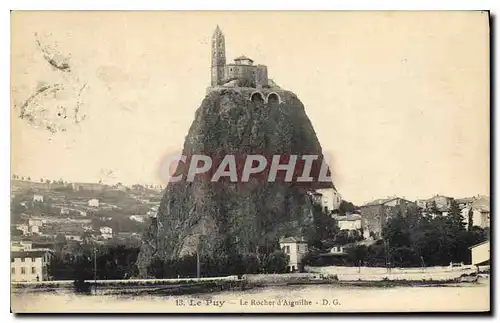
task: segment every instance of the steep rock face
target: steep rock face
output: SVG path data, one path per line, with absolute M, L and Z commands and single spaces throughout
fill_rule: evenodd
M 304 187 L 296 183 L 274 182 L 252 178 L 246 183 L 232 183 L 228 181 L 213 182 L 198 177 L 192 182 L 184 181 L 169 183 L 161 202 L 151 240 L 140 255 L 143 272 L 152 254 L 163 259 L 171 259 L 197 251 L 206 255 L 255 252 L 276 246 L 280 237 L 286 235 L 306 235 L 311 233 L 312 215 L 312 203 Z M 251 90 L 237 89 L 221 89 L 208 93 L 197 112 L 184 144 L 183 155 L 188 156 L 199 154 L 212 156 L 262 154 L 269 156 L 279 154 L 316 154 L 322 158 L 322 150 L 312 126 L 299 99 L 292 92 L 280 91 L 281 104 L 275 101 L 249 101 Z M 326 186 L 334 187 L 329 182 Z

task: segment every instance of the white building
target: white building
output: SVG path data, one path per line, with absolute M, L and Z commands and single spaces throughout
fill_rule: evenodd
M 16 229 L 17 229 L 23 232 L 23 235 L 28 235 L 29 233 L 29 226 L 26 224 L 18 224 L 17 226 L 16 224 Z
M 346 254 L 346 252 L 344 246 L 333 246 L 330 251 L 331 254 L 335 254 L 342 255 Z
M 33 234 L 40 234 L 40 227 L 36 225 L 31 225 L 33 226 L 29 226 L 30 233 Z
M 91 207 L 99 207 L 99 200 L 95 198 L 91 199 L 88 202 L 88 206 Z
M 302 260 L 306 254 L 308 250 L 307 243 L 303 238 L 291 237 L 287 237 L 285 238 L 281 238 L 279 242 L 281 250 L 289 257 L 289 260 L 287 268 L 288 271 L 294 271 L 299 270 L 299 266 Z
M 11 241 L 10 246 L 11 251 L 27 251 L 32 250 L 32 245 L 33 245 L 32 241 L 24 241 L 20 240 L 22 241 Z
M 23 235 L 39 234 L 40 232 L 40 228 L 38 225 L 20 224 L 19 224 L 15 227 L 19 230 L 23 232 Z
M 70 241 L 76 241 L 80 242 L 83 241 L 82 237 L 81 235 L 77 235 L 71 234 L 73 235 L 65 235 L 67 240 Z
M 106 227 L 100 227 L 101 238 L 102 237 L 104 239 L 111 239 L 113 237 L 112 228 L 110 227 L 104 226 Z
M 33 196 L 33 202 L 43 202 L 44 198 L 43 199 L 43 195 L 35 194 Z
M 30 251 L 15 251 L 11 252 L 11 281 L 15 282 L 26 281 L 41 281 L 48 280 L 48 276 L 47 267 L 52 256 L 52 252 L 45 250 L 32 250 Z
M 145 215 L 131 215 L 129 218 L 129 219 L 137 222 L 144 223 L 146 219 L 149 216 Z
M 28 220 L 28 225 L 31 226 L 36 226 L 40 227 L 43 226 L 43 220 L 40 218 L 32 218 Z
M 474 197 L 474 201 L 465 206 L 461 211 L 467 225 L 468 226 L 469 217 L 469 213 L 472 209 L 472 226 L 478 226 L 482 228 L 490 228 L 490 201 L 489 197 L 483 196 L 477 196 L 479 197 Z
M 340 230 L 358 230 L 362 228 L 362 226 L 361 219 L 362 219 L 361 215 L 357 214 L 348 214 L 350 215 L 342 216 L 333 216 L 333 217 L 337 222 L 338 226 Z
M 327 188 L 323 189 L 319 189 L 315 192 L 321 194 L 321 203 L 322 209 L 326 210 L 329 212 L 339 209 L 339 207 L 342 201 L 341 195 L 334 189 L 332 188 Z
M 471 251 L 472 265 L 480 266 L 483 265 L 489 265 L 490 263 L 490 242 L 489 240 L 475 245 L 469 248 Z

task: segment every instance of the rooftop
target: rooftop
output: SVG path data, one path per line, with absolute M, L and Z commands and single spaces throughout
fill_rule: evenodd
M 35 258 L 42 257 L 47 253 L 51 251 L 47 250 L 31 250 L 29 251 L 15 251 L 11 252 L 11 258 Z
M 339 216 L 334 216 L 332 217 L 336 220 L 351 221 L 361 220 L 361 215 L 357 214 L 349 214 L 344 216 L 337 215 Z
M 279 240 L 280 243 L 297 243 L 306 242 L 306 240 L 302 237 L 284 237 Z
M 469 249 L 472 249 L 481 245 L 485 244 L 490 243 L 490 240 L 486 240 L 486 241 L 479 243 L 469 247 Z
M 382 205 L 397 199 L 402 200 L 413 203 L 415 203 L 410 201 L 405 199 L 406 198 L 401 197 L 393 196 L 395 197 L 391 197 L 373 200 L 373 201 L 366 203 L 360 207 Z
M 381 205 L 396 199 L 398 198 L 394 197 L 392 198 L 387 198 L 377 199 L 367 203 L 361 206 L 370 206 Z
M 234 59 L 234 61 L 247 60 L 251 61 L 252 63 L 253 61 L 253 60 L 243 55 L 240 56 Z

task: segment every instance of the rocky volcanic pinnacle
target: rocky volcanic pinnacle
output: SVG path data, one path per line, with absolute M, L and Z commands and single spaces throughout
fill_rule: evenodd
M 312 226 L 313 209 L 311 200 L 305 187 L 293 182 L 270 182 L 252 178 L 248 183 L 214 182 L 198 178 L 192 182 L 182 181 L 169 184 L 164 193 L 156 219 L 156 225 L 152 226 L 149 237 L 142 245 L 137 264 L 142 277 L 153 256 L 171 260 L 198 250 L 203 255 L 258 252 L 260 248 L 276 247 L 281 236 L 306 235 Z M 322 150 L 311 123 L 306 114 L 302 103 L 293 92 L 279 90 L 281 102 L 250 101 L 249 97 L 253 89 L 247 88 L 220 89 L 209 92 L 198 109 L 184 144 L 183 155 L 202 154 L 212 156 L 262 154 L 268 155 L 285 154 L 316 154 L 322 158 Z M 326 187 L 334 187 L 329 182 Z

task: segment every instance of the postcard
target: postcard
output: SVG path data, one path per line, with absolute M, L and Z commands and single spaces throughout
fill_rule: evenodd
M 490 14 L 485 11 L 36 11 L 11 12 L 11 311 L 15 313 L 237 313 L 490 312 Z

